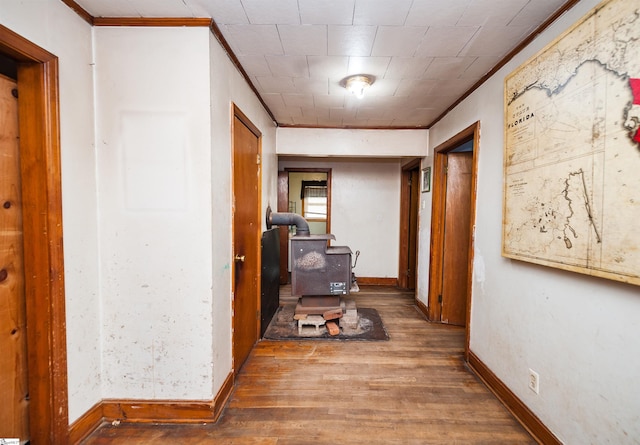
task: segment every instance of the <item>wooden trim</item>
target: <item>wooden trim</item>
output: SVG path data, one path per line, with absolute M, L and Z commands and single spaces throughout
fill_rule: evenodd
M 470 88 L 457 100 L 442 113 L 425 127 L 429 129 L 442 119 L 483 84 L 527 46 L 562 15 L 578 3 L 581 0 L 568 0 L 546 20 L 539 26 L 513 49 L 502 59 L 486 74 Z
M 73 0 L 60 0 L 69 7 L 84 20 L 89 24 L 92 25 L 94 24 L 93 20 L 94 20 L 93 16 L 90 14 L 83 8 Z
M 469 351 L 467 363 L 472 372 L 478 376 L 483 382 L 532 436 L 538 443 L 548 445 L 561 445 L 562 443 L 525 404 L 492 372 L 488 366 L 484 363 L 471 351 Z
M 23 38 L 19 35 L 2 25 L 0 25 L 0 53 L 1 53 L 19 62 L 32 63 L 44 63 L 56 59 L 55 56 L 44 49 Z
M 62 243 L 62 206 L 59 129 L 58 62 L 55 56 L 8 29 L 0 24 L 0 52 L 18 61 L 19 118 L 24 250 L 25 296 L 26 301 L 28 365 L 30 404 L 29 409 L 31 442 L 41 444 L 67 443 L 68 429 L 68 405 L 63 248 Z
M 88 436 L 104 422 L 103 406 L 103 402 L 100 401 L 69 426 L 69 444 L 77 444 L 79 443 Z
M 212 402 L 202 401 L 162 400 L 123 400 L 107 399 L 102 401 L 104 420 L 110 422 L 115 420 L 123 422 L 136 423 L 151 423 L 155 422 L 170 423 L 200 423 L 204 421 L 213 421 L 214 417 Z
M 396 287 L 398 286 L 398 278 L 376 277 L 357 277 L 358 284 L 363 285 L 391 286 Z
M 210 27 L 212 22 L 212 18 L 191 18 L 187 17 L 183 18 L 171 18 L 163 17 L 159 18 L 139 17 L 93 17 L 93 26 L 113 26 L 142 27 Z
M 233 373 L 229 373 L 213 401 L 140 400 L 127 400 L 105 399 L 96 404 L 69 427 L 69 444 L 78 444 L 105 422 L 111 422 L 115 420 L 134 423 L 186 423 L 217 422 L 232 392 L 234 385 L 234 378 Z
M 216 422 L 219 418 L 222 413 L 233 391 L 235 383 L 235 376 L 233 372 L 230 372 L 227 376 L 221 387 L 218 391 L 212 403 L 213 409 L 213 421 Z
M 428 319 L 428 306 L 423 302 L 417 298 L 415 299 L 415 303 L 419 311 Z

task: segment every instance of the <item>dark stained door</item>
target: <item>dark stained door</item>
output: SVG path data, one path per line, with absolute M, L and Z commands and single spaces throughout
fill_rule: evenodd
M 23 443 L 29 439 L 29 415 L 27 361 L 26 311 L 26 304 L 24 288 L 22 210 L 18 126 L 18 103 L 11 91 L 17 91 L 17 86 L 14 81 L 0 75 L 0 265 L 0 342 L 0 438 L 20 438 Z
M 259 291 L 260 275 L 260 237 L 261 229 L 260 206 L 260 132 L 239 109 L 234 108 L 233 134 L 233 230 L 234 267 L 233 306 L 233 358 L 235 374 L 241 368 L 259 337 L 260 314 L 259 309 L 260 295 Z
M 420 194 L 420 186 L 419 169 L 417 168 L 411 170 L 411 190 L 410 195 L 408 240 L 407 279 L 406 288 L 412 290 L 416 288 L 417 272 L 417 249 L 419 200 Z
M 445 213 L 443 248 L 442 301 L 441 321 L 450 324 L 462 326 L 466 324 L 469 250 L 470 242 L 471 194 L 473 159 L 473 153 L 469 152 L 447 153 Z
M 418 216 L 420 204 L 420 160 L 416 160 L 404 166 L 402 170 L 400 205 L 400 235 L 399 256 L 398 287 L 411 290 L 415 289 L 417 281 L 418 225 Z

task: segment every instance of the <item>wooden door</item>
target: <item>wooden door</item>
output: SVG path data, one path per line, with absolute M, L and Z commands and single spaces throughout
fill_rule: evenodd
M 238 108 L 234 107 L 233 134 L 233 226 L 234 281 L 233 292 L 233 358 L 235 374 L 241 368 L 259 337 L 260 314 L 259 309 L 260 295 L 259 291 L 260 275 L 260 236 L 261 232 L 260 189 L 261 180 L 260 167 L 260 132 Z
M 473 161 L 473 154 L 469 152 L 447 153 L 446 180 L 446 190 L 444 224 L 443 253 L 441 321 L 453 325 L 465 326 L 466 322 L 468 287 L 471 204 L 471 192 Z
M 398 287 L 412 290 L 416 288 L 417 274 L 418 219 L 420 196 L 420 159 L 403 166 L 402 176 L 401 193 L 400 226 L 399 264 L 398 279 Z
M 18 126 L 18 102 L 12 91 L 17 92 L 17 83 L 0 75 L 0 202 L 2 206 L 0 210 L 0 327 L 0 407 L 0 438 L 20 438 L 23 443 L 29 439 L 27 351 L 26 320 L 26 305 L 24 288 L 22 210 Z

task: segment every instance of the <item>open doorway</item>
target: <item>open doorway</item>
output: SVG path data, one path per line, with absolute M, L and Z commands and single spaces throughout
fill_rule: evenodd
M 302 216 L 308 221 L 311 235 L 331 233 L 331 168 L 286 168 L 278 174 L 278 212 L 296 213 Z M 289 280 L 290 265 L 288 264 L 289 252 L 289 238 L 295 234 L 295 227 L 280 227 L 280 284 L 287 284 Z
M 430 273 L 428 318 L 433 321 L 468 327 L 470 316 L 470 307 L 473 249 L 473 232 L 475 217 L 476 187 L 478 148 L 480 126 L 478 121 L 435 149 L 433 191 Z M 467 350 L 468 348 L 468 328 L 467 330 Z

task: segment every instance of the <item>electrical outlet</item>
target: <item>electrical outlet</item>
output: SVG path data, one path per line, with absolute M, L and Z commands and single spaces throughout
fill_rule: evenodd
M 531 369 L 529 369 L 529 385 L 528 383 L 529 389 L 530 389 L 537 394 L 539 394 L 539 374 Z

